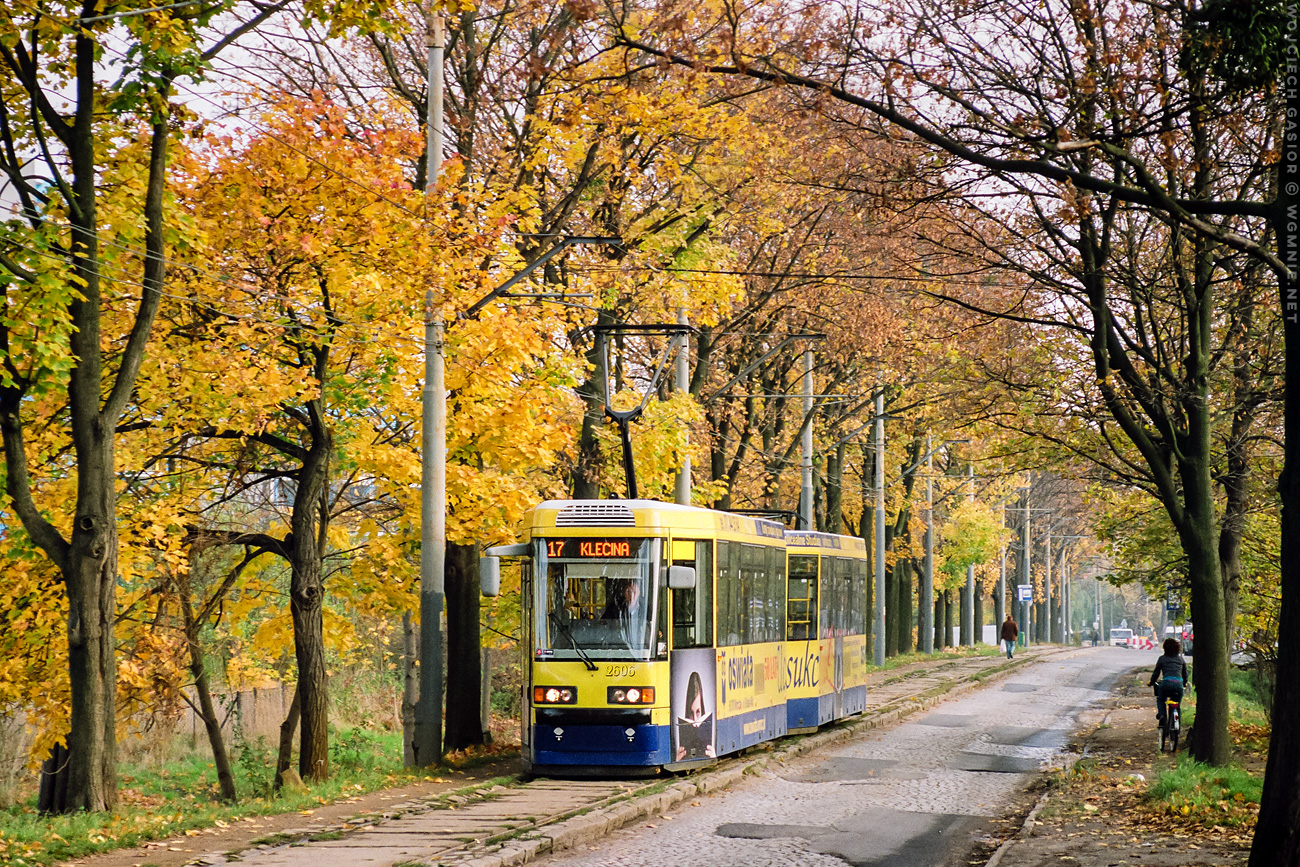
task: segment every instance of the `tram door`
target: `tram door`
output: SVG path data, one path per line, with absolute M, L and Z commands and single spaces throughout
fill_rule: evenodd
M 522 682 L 522 721 L 520 734 L 521 750 L 525 756 L 531 756 L 532 710 L 534 649 L 537 645 L 534 636 L 535 625 L 533 616 L 534 600 L 534 589 L 532 581 L 533 569 L 533 561 L 530 556 L 521 562 L 520 596 L 521 600 L 521 646 L 524 656 L 521 667 L 523 673 Z
M 830 706 L 831 719 L 843 716 L 843 693 L 844 683 L 843 642 L 845 613 L 848 602 L 846 581 L 848 576 L 844 561 L 838 558 L 822 556 L 820 566 L 822 610 L 822 636 L 830 664 Z
M 671 590 L 670 696 L 672 725 L 671 744 L 674 762 L 686 762 L 716 758 L 717 688 L 716 684 L 717 668 L 714 646 L 714 562 L 712 541 L 674 539 L 671 544 L 671 564 L 695 568 L 696 582 L 694 589 Z

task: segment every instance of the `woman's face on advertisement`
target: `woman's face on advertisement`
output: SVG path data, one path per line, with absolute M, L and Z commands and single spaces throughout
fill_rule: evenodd
M 697 694 L 689 710 L 690 719 L 694 720 L 698 720 L 703 718 L 705 714 L 703 697 L 702 694 Z

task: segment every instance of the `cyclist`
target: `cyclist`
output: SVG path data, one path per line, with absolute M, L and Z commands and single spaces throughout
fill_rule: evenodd
M 1181 654 L 1181 644 L 1177 639 L 1167 638 L 1162 645 L 1163 653 L 1157 661 L 1148 685 L 1154 687 L 1157 708 L 1157 719 L 1160 724 L 1164 723 L 1165 703 L 1168 698 L 1181 702 L 1185 685 L 1187 681 L 1187 665 Z

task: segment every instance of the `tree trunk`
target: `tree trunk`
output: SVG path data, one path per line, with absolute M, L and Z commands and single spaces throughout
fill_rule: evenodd
M 190 655 L 190 668 L 199 700 L 199 712 L 202 719 L 212 752 L 222 800 L 232 804 L 238 799 L 233 775 L 221 728 L 221 724 L 212 699 L 203 651 L 199 638 L 199 625 L 195 620 L 192 608 L 187 598 L 181 598 L 180 605 L 184 620 L 185 635 Z
M 936 650 L 942 650 L 945 645 L 944 638 L 947 629 L 946 618 L 947 608 L 943 601 L 943 590 L 934 595 L 933 604 L 933 621 L 934 625 L 933 646 Z
M 280 727 L 277 761 L 273 784 L 274 791 L 279 792 L 283 785 L 283 774 L 292 767 L 292 759 L 293 739 L 299 723 L 301 708 L 301 697 L 299 689 L 295 686 L 294 694 L 287 715 Z
M 1236 621 L 1243 568 L 1241 553 L 1247 513 L 1250 507 L 1249 487 L 1251 466 L 1246 443 L 1253 413 L 1248 407 L 1242 393 L 1246 388 L 1243 382 L 1247 374 L 1237 372 L 1237 406 L 1227 447 L 1227 469 L 1223 479 L 1225 499 L 1220 529 L 1218 552 L 1224 592 L 1225 618 L 1229 658 L 1235 649 Z
M 600 499 L 600 483 L 603 473 L 603 456 L 597 436 L 597 432 L 604 422 L 605 415 L 604 392 L 606 377 L 606 359 L 600 339 L 594 339 L 592 346 L 586 354 L 586 359 L 592 370 L 589 379 L 577 390 L 585 408 L 578 444 L 578 458 L 574 468 L 571 489 L 573 499 Z M 613 314 L 602 309 L 597 315 L 597 325 L 608 325 L 614 322 Z
M 892 564 L 886 564 L 885 583 L 885 657 L 897 656 L 899 644 L 898 640 L 899 600 L 899 572 L 902 562 L 897 560 Z M 888 553 L 893 548 L 893 526 L 885 526 L 885 548 Z
M 444 748 L 450 752 L 484 744 L 481 716 L 481 683 L 480 592 L 478 578 L 478 545 L 447 544 L 446 561 L 447 647 L 446 705 Z
M 1042 598 L 1035 602 L 1034 606 L 1035 618 L 1035 641 L 1039 643 L 1045 643 L 1049 642 L 1048 631 L 1049 616 L 1047 611 L 1048 605 L 1046 593 L 1047 589 L 1045 584 Z
M 305 455 L 299 472 L 292 513 L 290 606 L 298 671 L 298 691 L 301 714 L 299 773 L 303 781 L 327 779 L 329 775 L 328 730 L 328 678 L 323 628 L 323 559 L 327 537 L 329 508 L 328 499 L 329 460 L 333 449 L 332 438 L 326 423 L 322 402 L 318 399 L 308 403 L 311 444 Z M 326 350 L 321 349 L 317 367 L 324 367 Z
M 493 737 L 491 731 L 491 716 L 492 680 L 493 662 L 492 651 L 491 647 L 483 647 L 480 654 L 481 660 L 481 688 L 480 723 L 482 734 L 482 743 L 487 744 L 493 743 Z
M 67 747 L 61 741 L 53 746 L 48 757 L 43 760 L 40 771 L 40 779 L 38 797 L 38 809 L 40 813 L 47 814 L 58 812 L 55 808 L 56 804 L 66 803 L 67 797 L 66 790 L 70 776 L 66 771 L 69 756 Z
M 825 531 L 837 535 L 843 531 L 843 505 L 842 482 L 844 462 L 845 444 L 839 443 L 834 452 L 826 456 L 825 511 Z
M 1250 867 L 1293 867 L 1300 864 L 1300 679 L 1293 674 L 1300 670 L 1300 281 L 1296 280 L 1293 274 L 1279 279 L 1286 349 L 1286 369 L 1284 399 L 1284 467 L 1278 486 L 1281 504 L 1281 605 L 1278 638 L 1278 673 L 1288 672 L 1292 675 L 1277 677 L 1272 712 L 1273 725 L 1259 814 L 1250 857 Z M 1273 221 L 1282 259 L 1288 262 L 1296 261 L 1300 237 L 1294 227 L 1294 216 L 1284 217 L 1279 206 L 1279 216 Z M 1294 194 L 1283 201 L 1291 204 L 1294 213 Z M 1297 100 L 1293 95 L 1289 101 L 1293 108 Z M 1295 142 L 1293 131 L 1289 145 Z
M 912 563 L 909 558 L 901 563 L 899 589 L 898 621 L 899 631 L 899 653 L 904 654 L 912 652 L 914 648 L 913 635 L 913 630 L 915 622 L 913 614 L 914 585 Z
M 401 715 L 403 730 L 403 759 L 404 767 L 415 767 L 414 743 L 415 739 L 415 709 L 418 698 L 418 677 L 417 660 L 418 638 L 411 612 L 404 610 L 402 621 L 403 651 L 403 694 L 401 708 Z
M 1183 549 L 1187 553 L 1191 588 L 1191 614 L 1195 632 L 1194 682 L 1197 695 L 1196 717 L 1189 748 L 1191 755 L 1200 761 L 1219 766 L 1227 765 L 1231 758 L 1231 740 L 1228 732 L 1229 712 L 1228 658 L 1223 590 L 1219 569 L 1218 555 L 1214 541 L 1215 505 L 1207 458 L 1203 456 L 1199 470 L 1186 465 L 1182 474 L 1185 486 L 1186 518 L 1179 529 Z
M 65 787 L 60 782 L 56 789 L 66 793 L 67 800 L 54 806 L 55 813 L 111 810 L 116 804 L 115 647 L 114 643 L 117 536 L 111 494 L 113 483 L 110 456 L 108 466 L 80 467 L 79 490 L 95 489 L 100 495 L 78 500 L 95 499 L 97 507 L 84 508 L 79 501 L 72 543 L 73 574 L 65 578 L 69 601 L 68 646 L 72 707 L 68 741 L 69 759 L 65 767 L 70 779 Z M 104 478 L 101 469 L 107 469 L 107 484 Z M 111 454 L 107 443 L 103 449 Z

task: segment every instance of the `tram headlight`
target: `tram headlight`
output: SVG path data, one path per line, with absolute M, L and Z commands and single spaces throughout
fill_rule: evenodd
M 533 692 L 533 698 L 534 704 L 576 704 L 576 688 L 571 686 L 535 686 Z
M 616 704 L 653 705 L 655 698 L 655 687 L 608 687 L 608 703 Z

